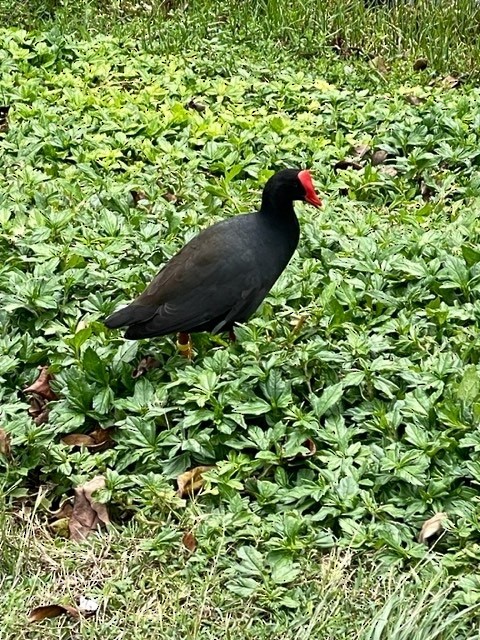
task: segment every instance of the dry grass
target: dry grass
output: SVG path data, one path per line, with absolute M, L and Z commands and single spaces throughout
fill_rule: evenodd
M 205 639 L 232 638 L 296 638 L 303 640 L 310 638 L 390 638 L 428 638 L 421 631 L 432 633 L 432 619 L 446 624 L 446 630 L 431 638 L 477 638 L 457 630 L 450 603 L 450 587 L 439 588 L 439 579 L 421 578 L 418 572 L 385 571 L 382 578 L 371 562 L 362 563 L 350 552 L 331 551 L 327 555 L 312 551 L 295 586 L 299 606 L 295 608 L 276 607 L 274 597 L 268 605 L 264 597 L 245 599 L 229 591 L 225 586 L 236 556 L 221 539 L 210 545 L 203 543 L 192 555 L 177 542 L 158 555 L 151 551 L 151 543 L 159 530 L 135 525 L 93 536 L 80 545 L 54 536 L 33 512 L 28 514 L 3 515 L 0 537 L 0 640 L 77 638 L 81 639 L 100 638 L 104 640 L 133 639 L 149 637 Z M 49 603 L 75 604 L 81 595 L 95 599 L 100 605 L 95 617 L 76 620 L 64 616 L 29 625 L 27 618 L 30 608 Z M 389 635 L 374 635 L 381 628 Z M 469 622 L 471 633 L 478 633 Z

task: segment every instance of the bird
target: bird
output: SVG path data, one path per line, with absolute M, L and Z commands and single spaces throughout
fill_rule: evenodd
M 126 327 L 125 338 L 130 339 L 152 338 L 174 333 L 178 334 L 177 346 L 184 356 L 192 357 L 190 334 L 200 332 L 218 333 L 229 332 L 231 339 L 235 340 L 234 325 L 247 321 L 257 309 L 288 264 L 299 242 L 300 229 L 293 205 L 293 201 L 304 201 L 316 207 L 323 205 L 315 190 L 310 171 L 298 169 L 283 169 L 274 174 L 264 186 L 260 210 L 254 213 L 241 214 L 216 223 L 200 232 L 169 260 L 142 293 L 130 304 L 107 317 L 103 323 L 110 329 Z

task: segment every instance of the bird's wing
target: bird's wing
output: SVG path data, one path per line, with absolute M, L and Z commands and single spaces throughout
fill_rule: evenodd
M 252 295 L 263 288 L 250 242 L 240 226 L 233 225 L 229 220 L 229 233 L 225 234 L 223 227 L 225 222 L 210 227 L 197 236 L 169 261 L 137 299 L 132 304 L 112 315 L 106 322 L 111 327 L 139 325 L 150 335 L 180 331 L 228 316 L 234 316 L 251 302 Z

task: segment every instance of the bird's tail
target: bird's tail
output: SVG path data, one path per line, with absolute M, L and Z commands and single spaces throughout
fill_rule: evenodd
M 129 326 L 148 321 L 155 315 L 158 308 L 132 304 L 115 312 L 109 316 L 103 321 L 106 326 L 111 329 L 127 326 Z

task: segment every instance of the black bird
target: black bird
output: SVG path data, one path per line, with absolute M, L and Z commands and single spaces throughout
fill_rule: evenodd
M 303 200 L 319 208 L 322 203 L 315 191 L 309 170 L 284 169 L 272 176 L 264 187 L 261 207 L 258 212 L 238 216 L 215 224 L 202 231 L 170 259 L 139 297 L 130 304 L 109 316 L 104 323 L 109 328 L 127 327 L 125 338 L 141 339 L 179 332 L 179 346 L 182 351 L 189 351 L 189 333 L 205 331 L 215 333 L 229 331 L 233 340 L 233 326 L 246 320 L 253 314 L 290 261 L 299 241 L 299 224 L 293 208 L 293 200 Z

